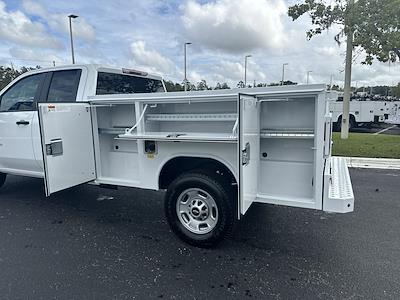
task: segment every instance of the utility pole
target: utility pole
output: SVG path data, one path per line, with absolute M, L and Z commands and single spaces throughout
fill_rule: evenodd
M 349 112 L 350 104 L 351 82 L 352 61 L 353 43 L 353 30 L 349 27 L 347 34 L 346 58 L 345 75 L 344 93 L 343 102 L 342 125 L 341 126 L 341 139 L 348 139 L 349 125 Z M 349 0 L 347 10 L 353 9 L 354 4 L 354 0 Z M 345 20 L 345 26 L 349 26 L 349 20 Z
M 191 45 L 193 43 L 189 42 L 185 42 L 184 45 L 184 91 L 187 91 L 187 45 Z
M 74 49 L 73 42 L 72 25 L 72 19 L 74 19 L 78 17 L 79 16 L 75 15 L 72 14 L 68 16 L 69 20 L 70 37 L 71 52 L 72 60 L 72 64 L 75 64 Z
M 244 85 L 246 88 L 247 84 L 247 59 L 251 57 L 253 55 L 247 55 L 245 56 L 245 60 L 244 75 Z
M 285 67 L 286 65 L 287 67 L 288 63 L 283 63 L 282 68 L 282 78 L 281 85 L 283 86 L 284 85 L 284 81 Z
M 306 83 L 309 84 L 309 78 L 311 72 L 312 74 L 312 71 L 307 71 L 307 79 Z

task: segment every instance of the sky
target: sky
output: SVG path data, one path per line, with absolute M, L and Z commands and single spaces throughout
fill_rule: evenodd
M 281 81 L 283 63 L 289 63 L 285 68 L 285 80 L 306 83 L 307 74 L 310 70 L 309 83 L 330 83 L 331 75 L 335 84 L 343 85 L 345 51 L 343 42 L 340 47 L 333 38 L 340 30 L 339 26 L 332 29 L 308 41 L 305 32 L 311 25 L 307 15 L 294 22 L 287 15 L 288 7 L 301 0 L 216 0 L 212 1 L 198 0 L 68 0 L 0 0 L 0 64 L 8 66 L 12 63 L 15 67 L 40 65 L 45 66 L 71 64 L 68 15 L 73 14 L 80 16 L 72 21 L 76 63 L 96 63 L 142 70 L 162 75 L 165 79 L 179 82 L 183 82 L 183 43 L 192 42 L 187 47 L 187 76 L 189 81 L 197 82 L 203 79 L 210 85 L 226 82 L 233 88 L 244 76 L 244 57 L 248 54 L 247 83 L 265 83 Z M 400 81 L 400 63 L 375 63 L 371 66 L 361 65 L 365 53 L 355 48 L 352 81 L 353 86 L 396 84 Z

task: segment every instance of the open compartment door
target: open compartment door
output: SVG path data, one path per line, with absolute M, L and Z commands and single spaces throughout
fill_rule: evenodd
M 244 214 L 250 206 L 256 199 L 258 190 L 260 145 L 260 114 L 259 105 L 256 97 L 239 93 L 238 98 L 239 134 L 239 178 L 240 182 L 239 187 L 239 205 L 241 214 Z
M 38 106 L 42 148 L 45 173 L 45 187 L 47 196 L 55 192 L 84 183 L 91 181 L 96 179 L 95 163 L 92 126 L 91 117 L 91 110 L 89 104 L 85 103 L 41 103 Z

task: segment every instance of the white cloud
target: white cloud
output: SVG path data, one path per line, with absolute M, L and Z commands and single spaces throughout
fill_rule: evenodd
M 287 12 L 287 8 L 284 0 L 218 0 L 214 2 L 203 4 L 191 0 L 182 6 L 183 13 L 182 20 L 186 32 L 190 39 L 206 47 L 233 52 L 241 52 L 259 48 L 280 48 L 284 46 L 287 41 L 282 18 Z
M 294 22 L 287 15 L 287 5 L 292 5 L 294 0 L 196 0 L 172 1 L 154 0 L 118 1 L 100 0 L 71 1 L 37 0 L 0 0 L 0 58 L 3 64 L 34 66 L 39 63 L 44 66 L 51 65 L 51 60 L 70 62 L 68 14 L 75 13 L 80 17 L 72 21 L 75 40 L 75 56 L 78 63 L 102 63 L 126 67 L 141 68 L 150 72 L 156 72 L 176 82 L 183 82 L 183 42 L 189 41 L 194 43 L 188 49 L 188 79 L 195 83 L 204 78 L 210 86 L 218 82 L 226 82 L 233 87 L 244 78 L 244 54 L 254 55 L 248 62 L 247 83 L 268 83 L 281 81 L 282 63 L 289 63 L 285 70 L 285 79 L 305 84 L 307 71 L 312 70 L 310 81 L 317 83 L 329 82 L 331 74 L 335 74 L 333 83 L 343 85 L 344 74 L 338 71 L 344 69 L 344 44 L 338 48 L 333 36 L 341 29 L 335 27 L 307 42 L 305 32 L 311 25 L 309 17 L 305 16 Z M 376 63 L 371 66 L 360 65 L 361 55 L 353 65 L 353 86 L 358 80 L 358 86 L 370 84 L 390 84 L 400 79 L 400 65 Z
M 0 0 L 0 37 L 5 40 L 20 45 L 44 48 L 51 48 L 56 49 L 61 47 L 60 43 L 55 40 L 54 38 L 47 34 L 45 28 L 41 23 L 32 21 L 24 14 L 20 11 L 7 11 L 5 3 Z
M 174 72 L 174 67 L 172 61 L 166 58 L 156 51 L 148 49 L 147 50 L 145 41 L 137 41 L 131 43 L 130 48 L 130 54 L 132 55 L 132 59 L 134 64 L 139 67 L 145 68 L 150 71 L 154 73 L 159 73 L 166 74 Z
M 339 48 L 337 45 L 336 47 L 332 46 L 324 46 L 320 47 L 316 47 L 315 50 L 316 53 L 327 56 L 327 57 L 335 55 L 338 53 Z
M 400 74 L 400 67 L 399 63 L 395 64 L 391 64 L 391 66 L 387 63 L 376 62 L 373 66 L 369 66 L 360 64 L 353 65 L 352 80 L 353 80 L 352 85 L 355 86 L 357 81 L 358 86 L 366 85 L 370 84 L 375 85 L 394 85 L 399 82 Z
M 213 68 L 214 78 L 215 81 L 226 82 L 235 87 L 239 81 L 244 81 L 244 64 L 237 62 L 223 60 L 219 63 Z M 267 81 L 267 76 L 261 66 L 249 60 L 247 67 L 247 83 L 252 85 L 255 80 L 257 84 L 261 82 L 263 83 Z
M 18 47 L 13 47 L 8 50 L 11 56 L 17 58 L 15 59 L 24 58 L 22 59 L 28 61 L 31 63 L 43 66 L 52 66 L 53 62 L 57 65 L 64 64 L 67 62 L 58 55 L 54 54 L 54 52 L 50 52 L 38 49 L 30 49 Z
M 25 11 L 30 14 L 43 17 L 47 15 L 47 12 L 43 6 L 37 2 L 26 0 L 22 1 L 22 5 Z
M 49 13 L 43 6 L 36 2 L 31 0 L 24 0 L 22 3 L 24 9 L 28 14 L 36 16 L 42 18 L 44 22 L 47 22 L 48 26 L 53 30 L 60 33 L 69 34 L 69 24 L 68 17 L 69 13 L 62 14 L 60 13 Z M 95 32 L 93 27 L 82 17 L 79 17 L 73 20 L 73 31 L 74 37 L 82 39 L 89 42 L 95 40 Z
M 207 81 L 207 77 L 209 77 L 210 76 L 205 76 L 201 74 L 196 71 L 190 71 L 188 75 L 187 74 L 188 81 L 194 84 L 196 84 L 202 80 L 203 79 Z

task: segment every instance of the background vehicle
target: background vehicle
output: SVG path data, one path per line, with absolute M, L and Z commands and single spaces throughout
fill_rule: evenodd
M 392 111 L 395 104 L 394 102 L 386 101 L 368 101 L 350 100 L 349 123 L 349 130 L 356 128 L 360 126 L 369 126 L 374 123 L 375 124 L 384 123 L 389 117 Z M 335 101 L 331 101 L 330 108 L 334 124 L 334 131 L 340 131 L 341 125 L 342 116 L 343 108 L 343 102 L 337 100 Z

